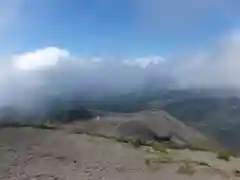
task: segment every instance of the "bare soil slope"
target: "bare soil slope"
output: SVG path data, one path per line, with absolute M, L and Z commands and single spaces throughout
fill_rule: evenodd
M 240 166 L 240 159 L 232 158 L 230 162 L 217 159 L 215 154 L 206 152 L 201 152 L 186 150 L 177 150 L 155 151 L 149 147 L 145 147 L 135 148 L 128 144 L 120 143 L 109 139 L 86 135 L 74 134 L 64 130 L 45 130 L 29 128 L 4 128 L 0 130 L 0 180 L 94 180 L 147 180 L 157 180 L 161 179 L 166 180 L 181 180 L 191 179 L 202 180 L 215 179 L 219 180 L 224 179 L 238 179 L 238 172 L 237 170 Z
M 70 130 L 77 132 L 81 134 L 88 134 L 105 136 L 110 137 L 123 138 L 127 138 L 131 137 L 135 138 L 140 139 L 145 142 L 150 141 L 167 142 L 180 147 L 188 147 L 193 145 L 196 146 L 200 146 L 207 149 L 212 147 L 215 142 L 205 137 L 205 136 L 194 129 L 186 126 L 185 124 L 171 116 L 164 111 L 156 110 L 158 111 L 144 111 L 136 113 L 128 113 L 125 114 L 121 113 L 117 113 L 109 114 L 105 116 L 100 116 L 90 121 L 71 123 L 69 126 Z

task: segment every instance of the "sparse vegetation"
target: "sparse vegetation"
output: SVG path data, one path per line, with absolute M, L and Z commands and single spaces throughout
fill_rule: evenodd
M 166 153 L 168 153 L 165 146 L 163 144 L 156 142 L 155 141 L 152 145 L 152 148 L 157 151 L 164 153 L 168 154 Z
M 226 150 L 222 150 L 218 152 L 217 157 L 217 158 L 221 160 L 230 161 L 230 160 L 233 155 L 231 151 Z
M 197 162 L 198 165 L 202 166 L 211 167 L 211 165 L 207 164 L 209 163 L 203 162 Z
M 4 122 L 0 123 L 0 128 L 8 128 L 6 127 L 13 128 L 21 128 L 28 127 L 40 129 L 52 129 L 52 130 L 57 128 L 56 126 L 49 121 L 42 121 L 37 123 L 36 121 L 35 123 L 29 122 Z
M 192 176 L 195 172 L 194 168 L 188 163 L 183 164 L 185 165 L 180 166 L 178 170 L 177 169 L 177 173 L 185 175 Z
M 56 129 L 57 127 L 52 123 L 50 122 L 52 121 L 44 121 L 42 122 L 34 125 L 32 126 L 38 128 L 43 129 Z
M 145 161 L 144 161 L 146 166 L 150 166 L 151 163 L 150 159 L 145 159 Z
M 176 161 L 173 161 L 173 159 L 169 157 L 160 157 L 162 158 L 158 158 L 157 161 L 159 163 L 173 163 Z
M 236 177 L 240 177 L 240 169 L 235 169 L 234 171 L 233 169 L 233 173 Z
M 188 147 L 190 150 L 197 151 L 218 151 L 220 149 L 220 145 L 214 140 L 209 138 L 207 139 L 196 138 L 198 139 L 196 139 L 193 141 L 191 143 Z
M 128 143 L 128 140 L 126 138 L 120 137 L 115 139 L 117 140 L 116 141 L 120 143 Z
M 175 163 L 175 161 L 174 161 L 169 157 L 158 157 L 156 158 L 146 158 L 144 161 L 145 165 L 149 167 L 159 168 L 159 165 L 162 164 L 171 163 Z
M 130 143 L 133 147 L 138 148 L 142 145 L 144 145 L 144 143 L 138 138 L 129 138 L 128 143 Z
M 150 169 L 156 171 L 154 170 L 158 170 L 160 168 L 160 164 L 161 164 L 158 159 L 159 158 L 148 158 L 144 160 L 145 165 Z

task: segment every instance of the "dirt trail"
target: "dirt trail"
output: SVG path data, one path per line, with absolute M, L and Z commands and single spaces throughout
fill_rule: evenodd
M 187 150 L 168 150 L 168 153 L 155 152 L 150 148 L 145 147 L 135 148 L 128 144 L 119 143 L 113 140 L 84 135 L 74 134 L 60 130 L 44 130 L 28 128 L 6 128 L 0 130 L 0 179 L 3 180 L 147 180 L 184 180 L 188 179 L 199 180 L 218 179 L 216 180 L 227 179 L 240 179 L 233 171 L 240 167 L 240 159 L 233 159 L 229 162 L 222 161 L 217 159 L 215 154 L 206 152 L 195 152 Z

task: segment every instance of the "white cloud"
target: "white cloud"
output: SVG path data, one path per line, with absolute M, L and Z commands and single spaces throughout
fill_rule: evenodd
M 41 70 L 48 69 L 57 65 L 61 59 L 62 61 L 63 62 L 58 65 L 63 66 L 67 65 L 68 67 L 81 68 L 86 70 L 92 68 L 99 67 L 100 63 L 102 64 L 103 59 L 99 57 L 84 57 L 86 58 L 81 57 L 77 57 L 72 55 L 67 50 L 56 48 L 58 47 L 45 47 L 47 48 L 39 49 L 37 50 L 32 52 L 28 52 L 21 54 L 13 56 L 13 66 L 15 69 L 22 70 Z M 138 59 L 128 60 L 124 60 L 122 63 L 126 66 L 133 67 L 137 67 L 143 69 L 145 69 L 151 66 L 155 65 L 159 65 L 159 64 L 164 62 L 165 61 L 162 57 L 158 56 L 148 56 L 150 57 L 136 58 Z M 104 62 L 104 66 L 108 66 L 108 62 Z
M 223 38 L 221 38 L 219 42 L 211 51 L 200 53 L 184 59 L 180 59 L 174 62 L 174 60 L 171 64 L 168 72 L 177 79 L 180 84 L 186 86 L 211 87 L 240 88 L 240 78 L 239 80 L 240 74 L 240 32 L 235 31 L 229 35 Z
M 82 69 L 89 70 L 99 66 L 102 61 L 102 58 L 98 57 L 83 57 L 73 56 L 69 51 L 55 47 L 47 47 L 45 48 L 36 50 L 32 52 L 28 52 L 13 56 L 12 61 L 13 59 L 13 65 L 14 69 L 22 70 L 25 71 L 44 70 L 48 70 L 54 67 L 57 67 L 63 69 L 67 68 Z
M 132 67 L 138 67 L 144 69 L 145 69 L 150 66 L 153 65 L 157 65 L 164 62 L 165 61 L 162 57 L 156 56 L 150 56 L 152 57 L 137 58 L 139 59 L 129 60 L 124 60 L 123 63 L 124 65 Z
M 46 48 L 37 50 L 33 52 L 24 53 L 13 57 L 13 66 L 18 69 L 23 70 L 33 70 L 44 69 L 53 66 L 55 66 L 61 58 L 68 58 L 70 57 L 70 53 L 68 51 L 54 47 L 48 47 Z
M 29 98 L 29 93 L 34 97 L 37 92 L 44 94 L 59 92 L 68 95 L 74 92 L 78 93 L 81 92 L 91 95 L 99 91 L 115 90 L 119 92 L 128 92 L 140 87 L 153 79 L 155 84 L 165 88 L 169 81 L 171 86 L 178 87 L 192 87 L 233 88 L 240 88 L 240 32 L 236 31 L 224 37 L 213 47 L 206 51 L 186 57 L 178 57 L 175 59 L 165 61 L 162 57 L 157 56 L 153 56 L 121 61 L 108 61 L 98 57 L 80 57 L 72 55 L 66 50 L 55 47 L 48 47 L 34 51 L 20 54 L 13 57 L 13 64 L 7 64 L 12 61 L 3 60 L 0 66 L 0 104 L 11 100 L 14 105 L 17 97 L 25 103 Z M 34 71 L 39 69 L 43 71 Z M 4 66 L 4 62 L 8 62 Z
M 103 60 L 102 59 L 98 57 L 95 57 L 90 60 L 94 63 L 99 63 Z
M 79 82 L 87 84 L 96 82 L 102 84 L 106 83 L 110 86 L 120 87 L 120 85 L 125 88 L 131 84 L 133 88 L 137 83 L 139 84 L 147 79 L 145 77 L 164 78 L 172 80 L 182 87 L 213 87 L 240 88 L 240 31 L 236 31 L 231 33 L 218 41 L 215 46 L 206 51 L 202 51 L 201 53 L 195 54 L 166 61 L 161 56 L 154 56 L 118 61 L 108 61 L 98 57 L 80 57 L 71 55 L 68 51 L 54 47 L 50 47 L 14 56 L 13 61 L 14 68 L 19 70 L 28 71 L 27 74 L 35 74 L 32 71 L 40 69 L 51 69 L 46 73 L 45 71 L 37 72 L 39 76 L 43 77 L 43 82 L 49 82 L 49 84 L 54 84 L 51 82 L 59 78 L 59 82 L 62 82 L 63 75 L 65 79 L 60 87 L 68 82 L 80 87 Z M 54 71 L 50 70 L 54 67 Z

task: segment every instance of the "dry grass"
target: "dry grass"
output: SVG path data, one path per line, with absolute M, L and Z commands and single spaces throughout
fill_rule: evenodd
M 166 164 L 173 163 L 175 162 L 169 157 L 159 157 L 157 158 L 146 158 L 144 161 L 145 164 L 149 169 L 154 170 L 158 170 L 160 169 L 162 164 Z

